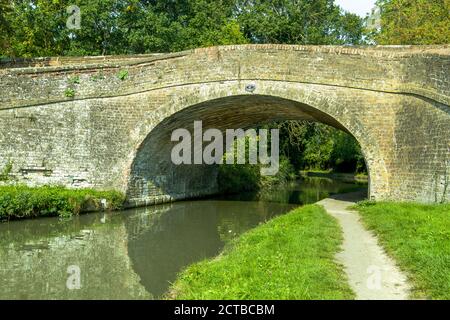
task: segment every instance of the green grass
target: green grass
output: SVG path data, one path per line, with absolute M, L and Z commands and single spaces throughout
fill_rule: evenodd
M 414 287 L 412 293 L 414 298 L 443 299 L 450 299 L 450 204 L 442 205 L 428 205 L 389 203 L 375 203 L 365 202 L 356 206 L 363 218 L 365 225 L 370 229 L 375 231 L 383 245 L 391 256 L 395 258 L 401 268 L 409 274 Z
M 168 298 L 177 299 L 223 299 L 227 300 L 236 299 L 264 300 L 285 299 L 305 300 L 312 299 L 353 299 L 354 295 L 348 284 L 341 266 L 334 261 L 334 256 L 339 250 L 342 240 L 342 234 L 337 222 L 325 212 L 322 207 L 313 205 L 297 209 L 288 214 L 277 218 L 246 233 L 226 246 L 223 254 L 214 259 L 205 261 L 192 265 L 179 275 L 178 279 L 172 286 Z
M 123 205 L 124 197 L 121 193 L 114 191 L 97 191 L 89 189 L 81 189 L 75 190 L 58 187 L 47 186 L 34 188 L 21 185 L 13 186 L 0 186 L 0 220 L 22 219 L 28 218 L 58 216 L 63 217 L 69 217 L 87 211 L 101 209 L 101 199 L 106 199 L 109 211 L 119 209 Z

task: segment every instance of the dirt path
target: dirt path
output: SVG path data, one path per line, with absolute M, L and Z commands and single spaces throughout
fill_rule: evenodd
M 360 199 L 361 194 L 354 193 L 329 199 L 323 200 L 317 204 L 324 206 L 328 213 L 338 220 L 342 228 L 344 235 L 343 251 L 337 255 L 337 259 L 345 268 L 350 284 L 356 295 L 356 300 L 403 300 L 408 299 L 408 293 L 410 288 L 406 280 L 406 276 L 402 273 L 391 258 L 387 256 L 383 249 L 379 245 L 375 236 L 364 228 L 357 213 L 347 209 Z

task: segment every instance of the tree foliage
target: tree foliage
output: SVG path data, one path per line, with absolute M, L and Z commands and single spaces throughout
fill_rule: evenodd
M 375 41 L 380 44 L 405 45 L 413 44 L 418 45 L 445 44 L 450 44 L 450 0 L 379 0 L 377 4 L 381 9 L 381 29 L 379 33 L 375 35 Z
M 12 30 L 10 23 L 12 10 L 11 4 L 11 0 L 0 0 L 0 57 L 2 54 L 2 52 L 6 51 L 9 46 L 9 37 L 11 36 Z
M 276 0 L 272 1 L 264 0 L 240 0 L 238 3 L 238 20 L 244 31 L 245 36 L 253 42 L 260 43 L 305 44 L 355 44 L 360 42 L 362 31 L 362 22 L 360 18 L 353 14 L 347 13 L 343 13 L 340 7 L 334 4 L 333 0 L 300 1 L 286 0 Z
M 323 124 L 299 121 L 289 121 L 276 124 L 280 131 L 280 151 L 282 155 L 290 159 L 296 170 L 332 170 L 341 172 L 362 173 L 366 172 L 365 161 L 361 149 L 356 139 L 352 136 L 342 131 Z
M 14 13 L 7 16 L 2 14 L 2 28 L 7 25 L 14 31 L 9 36 L 10 40 L 7 47 L 2 48 L 2 55 L 26 57 L 37 56 L 118 54 L 128 54 L 177 51 L 197 47 L 225 44 L 238 44 L 247 42 L 233 16 L 234 1 L 230 0 L 213 1 L 207 0 L 151 1 L 137 0 L 13 0 L 11 7 Z M 70 5 L 78 5 L 81 13 L 81 29 L 70 29 L 65 26 L 71 14 L 67 9 Z M 2 0 L 1 13 L 7 6 L 2 4 L 7 0 Z
M 331 0 L 190 0 L 13 0 L 0 0 L 0 24 L 2 28 L 2 44 L 0 55 L 22 57 L 68 55 L 131 54 L 159 52 L 168 52 L 206 46 L 249 43 L 323 44 L 353 44 L 361 42 L 362 22 L 356 15 L 345 13 Z M 70 29 L 65 25 L 71 14 L 67 9 L 71 5 L 79 6 L 81 15 L 81 29 Z

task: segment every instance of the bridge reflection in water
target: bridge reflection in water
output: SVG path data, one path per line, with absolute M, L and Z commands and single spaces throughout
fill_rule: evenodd
M 290 184 L 265 192 L 232 196 L 206 200 L 181 202 L 110 214 L 105 217 L 99 214 L 86 215 L 66 221 L 55 218 L 13 222 L 0 224 L 0 299 L 149 299 L 162 297 L 180 270 L 193 263 L 219 254 L 226 243 L 240 234 L 276 216 L 287 212 L 298 205 L 312 203 L 336 193 L 347 192 L 368 187 L 364 185 L 314 178 Z M 81 290 L 67 290 L 68 266 L 80 267 Z

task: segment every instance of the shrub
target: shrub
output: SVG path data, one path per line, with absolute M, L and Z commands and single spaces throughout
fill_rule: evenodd
M 0 181 L 7 181 L 9 180 L 9 176 L 12 170 L 13 166 L 12 162 L 10 160 L 0 172 Z
M 251 191 L 260 189 L 261 183 L 260 185 L 261 180 L 260 167 L 257 165 L 235 165 L 228 165 L 224 164 L 220 166 L 218 180 L 221 192 L 226 193 L 238 193 L 242 191 Z
M 106 198 L 108 205 L 108 210 L 116 210 L 121 208 L 125 199 L 124 195 L 116 191 L 99 191 L 88 189 L 72 190 L 61 187 L 47 186 L 34 188 L 21 185 L 11 186 L 0 187 L 0 219 L 14 219 L 57 216 L 64 217 L 68 217 L 89 211 L 93 211 L 102 209 L 101 200 Z
M 297 176 L 294 168 L 287 157 L 281 156 L 280 161 L 279 172 L 274 176 L 262 176 L 260 172 L 261 168 L 261 165 L 249 165 L 251 164 L 239 165 L 236 164 L 232 165 L 222 164 L 219 168 L 218 182 L 222 193 L 238 193 L 244 191 L 257 191 L 262 188 L 270 187 L 290 181 L 295 180 Z

